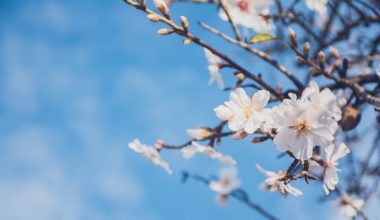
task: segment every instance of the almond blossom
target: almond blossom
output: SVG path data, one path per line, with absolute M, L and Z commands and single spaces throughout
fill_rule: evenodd
M 325 149 L 326 155 L 326 159 L 324 165 L 324 176 L 323 174 L 324 181 L 323 188 L 325 192 L 328 196 L 330 190 L 335 190 L 335 186 L 337 185 L 339 179 L 338 178 L 337 171 L 341 171 L 337 168 L 338 164 L 337 160 L 343 157 L 349 153 L 350 151 L 348 147 L 343 143 L 342 142 L 339 146 L 335 147 L 335 145 L 331 145 L 329 146 Z
M 325 16 L 327 12 L 327 6 L 328 0 L 306 0 L 306 5 L 308 9 L 314 11 L 318 12 L 321 16 Z
M 295 196 L 298 196 L 303 194 L 301 191 L 291 186 L 290 183 L 286 183 L 282 181 L 279 180 L 283 178 L 287 175 L 285 171 L 280 171 L 277 173 L 270 171 L 268 171 L 261 167 L 260 165 L 256 164 L 256 168 L 262 173 L 266 176 L 268 177 L 264 182 L 262 186 L 265 189 L 271 192 L 280 191 L 282 195 L 287 195 L 285 194 L 289 193 Z
M 275 127 L 277 128 L 277 134 L 273 140 L 276 145 L 278 150 L 282 152 L 290 151 L 298 159 L 303 160 L 307 160 L 311 158 L 313 153 L 313 149 L 315 146 L 319 146 L 323 148 L 331 145 L 334 138 L 333 134 L 334 134 L 338 127 L 337 122 L 331 118 L 331 116 L 329 112 L 322 108 L 315 108 L 309 100 L 305 99 L 297 99 L 296 94 L 288 94 L 292 99 L 285 99 L 282 104 L 273 108 L 273 112 L 272 113 Z
M 208 62 L 208 68 L 210 75 L 210 76 L 209 84 L 211 84 L 215 81 L 216 81 L 219 89 L 221 89 L 224 87 L 224 83 L 220 72 L 220 65 L 222 64 L 222 60 L 217 56 L 213 54 L 210 50 L 206 49 L 204 49 L 205 55 Z
M 208 137 L 212 134 L 208 129 L 202 128 L 198 128 L 196 129 L 187 129 L 187 131 L 186 131 L 189 136 L 197 140 L 202 140 Z
M 273 4 L 273 0 L 226 0 L 225 3 L 227 9 L 232 19 L 236 24 L 249 28 L 254 29 L 258 33 L 271 33 L 275 28 L 273 22 L 264 16 L 269 14 L 269 7 Z M 220 8 L 219 14 L 220 18 L 226 21 L 228 20 L 228 18 L 224 11 Z
M 220 195 L 225 196 L 229 194 L 235 190 L 240 188 L 241 184 L 240 180 L 237 177 L 237 171 L 236 167 L 232 166 L 232 167 L 223 168 L 219 173 L 219 178 L 218 180 L 210 181 L 209 186 L 212 190 L 216 192 Z
M 185 147 L 181 149 L 182 154 L 185 159 L 189 159 L 193 157 L 196 153 L 200 153 L 205 155 L 211 158 L 212 159 L 217 160 L 222 163 L 228 165 L 232 165 L 236 164 L 236 161 L 230 156 L 226 156 L 215 150 L 213 147 L 207 146 L 202 145 L 194 141 L 193 141 L 190 146 Z
M 270 93 L 264 90 L 260 90 L 252 95 L 251 99 L 242 88 L 237 88 L 235 91 L 231 92 L 229 101 L 225 102 L 224 104 L 217 107 L 214 110 L 216 114 L 220 119 L 228 121 L 228 126 L 231 130 L 235 131 L 239 131 L 243 129 L 246 133 L 250 134 L 254 133 L 258 129 L 267 130 L 265 122 L 270 117 L 269 110 L 264 108 L 267 104 L 270 98 Z
M 352 197 L 351 197 L 345 193 L 343 193 L 339 204 L 339 212 L 343 215 L 348 217 L 353 218 L 357 215 L 357 213 L 361 211 L 365 203 L 365 201 L 361 199 L 356 199 Z
M 133 141 L 129 143 L 128 147 L 138 153 L 142 153 L 146 158 L 154 164 L 160 166 L 167 172 L 170 174 L 174 173 L 173 172 L 170 167 L 168 163 L 162 159 L 157 149 L 143 144 L 137 139 L 134 139 Z

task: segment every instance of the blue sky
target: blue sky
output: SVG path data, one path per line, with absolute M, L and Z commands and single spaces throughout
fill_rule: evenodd
M 127 143 L 136 137 L 148 144 L 153 144 L 156 139 L 160 138 L 169 143 L 180 143 L 188 139 L 184 130 L 202 125 L 214 125 L 219 121 L 211 110 L 227 98 L 228 94 L 208 85 L 207 65 L 201 49 L 194 45 L 183 46 L 179 37 L 173 36 L 162 37 L 154 34 L 161 25 L 150 23 L 143 14 L 127 6 L 121 1 L 95 1 L 91 0 L 44 1 L 31 0 L 27 1 L 1 1 L 0 6 L 0 195 L 0 219 L 17 220 L 83 219 L 144 220 L 209 219 L 260 219 L 259 214 L 232 199 L 224 209 L 215 203 L 215 195 L 205 186 L 192 180 L 185 184 L 180 183 L 180 171 L 185 169 L 209 176 L 216 173 L 222 167 L 217 163 L 200 157 L 190 161 L 184 161 L 179 152 L 172 151 L 162 153 L 175 170 L 175 174 L 170 176 L 127 148 Z M 257 162 L 264 167 L 277 170 L 286 167 L 288 159 L 276 160 L 277 153 L 273 144 L 251 145 L 248 141 L 232 142 L 227 139 L 221 151 L 235 156 L 243 183 L 253 200 L 284 219 L 316 219 L 316 212 L 319 219 L 336 215 L 324 211 L 331 209 L 331 204 L 318 205 L 315 200 L 323 193 L 320 185 L 312 183 L 309 187 L 300 182 L 294 184 L 303 190 L 305 195 L 299 198 L 290 197 L 286 198 L 259 190 L 259 184 L 265 178 L 254 168 Z M 179 5 L 173 7 L 173 17 L 187 14 L 194 31 L 217 47 L 221 47 L 223 42 L 204 32 L 196 25 L 196 21 L 203 20 L 224 30 L 229 26 L 218 19 L 216 10 L 213 6 Z M 255 71 L 273 71 L 260 65 L 254 65 L 256 58 L 239 59 L 242 64 L 256 68 Z M 223 47 L 234 57 L 240 58 L 245 54 L 232 46 Z M 232 83 L 232 76 L 225 76 L 226 83 Z M 268 79 L 277 80 L 272 76 L 263 76 Z

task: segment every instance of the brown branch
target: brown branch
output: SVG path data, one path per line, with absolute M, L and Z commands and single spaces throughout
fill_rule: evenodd
M 218 36 L 229 42 L 241 47 L 242 48 L 247 51 L 257 56 L 265 61 L 270 64 L 281 72 L 295 84 L 298 89 L 303 90 L 304 86 L 303 85 L 295 76 L 295 75 L 288 70 L 283 66 L 281 65 L 269 55 L 268 54 L 251 47 L 247 44 L 241 41 L 240 42 L 217 30 L 213 28 L 202 22 L 198 23 L 205 29 Z
M 253 74 L 249 71 L 238 64 L 226 55 L 219 51 L 214 48 L 202 40 L 181 27 L 173 22 L 173 21 L 166 18 L 156 13 L 144 6 L 142 6 L 138 3 L 131 0 L 122 0 L 126 3 L 131 6 L 148 14 L 152 14 L 156 16 L 159 21 L 164 23 L 168 25 L 173 29 L 175 33 L 181 36 L 185 37 L 198 45 L 211 51 L 215 55 L 219 57 L 226 62 L 232 67 L 242 73 L 244 76 L 253 80 L 259 84 L 264 88 L 270 92 L 280 100 L 284 99 L 281 93 L 279 93 L 273 88 L 259 77 Z

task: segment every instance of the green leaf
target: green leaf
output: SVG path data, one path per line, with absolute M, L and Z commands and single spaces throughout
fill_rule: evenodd
M 273 36 L 269 34 L 258 34 L 249 39 L 248 43 L 251 44 L 259 43 L 267 41 L 273 40 L 277 38 L 276 36 Z

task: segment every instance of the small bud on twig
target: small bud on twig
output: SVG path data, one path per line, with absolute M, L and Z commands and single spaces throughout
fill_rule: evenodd
M 180 16 L 180 20 L 181 24 L 184 29 L 185 33 L 186 32 L 188 31 L 189 23 L 186 17 L 184 16 Z
M 189 38 L 186 38 L 183 42 L 183 44 L 187 45 L 191 43 L 193 41 Z
M 288 28 L 289 32 L 289 38 L 291 41 L 293 46 L 297 48 L 298 47 L 298 43 L 295 31 L 291 28 Z
M 160 35 L 168 35 L 175 32 L 173 29 L 167 28 L 163 28 L 157 31 L 159 32 L 156 32 Z
M 310 43 L 308 42 L 304 42 L 304 46 L 303 51 L 304 57 L 307 59 L 308 58 L 311 47 Z
M 153 0 L 153 2 L 155 6 L 166 18 L 170 19 L 170 12 L 168 7 L 164 0 Z
M 325 66 L 326 59 L 325 55 L 323 51 L 320 51 L 318 54 L 318 59 L 319 65 L 322 70 L 324 69 L 324 64 Z
M 246 76 L 242 73 L 239 72 L 235 74 L 236 78 L 240 79 L 238 80 L 243 80 L 245 77 Z
M 148 14 L 147 17 L 150 21 L 155 22 L 159 22 L 160 20 L 160 16 L 159 16 L 156 14 Z
M 331 55 L 337 59 L 341 58 L 340 57 L 339 51 L 334 47 L 332 46 L 329 47 L 329 53 L 330 51 Z

